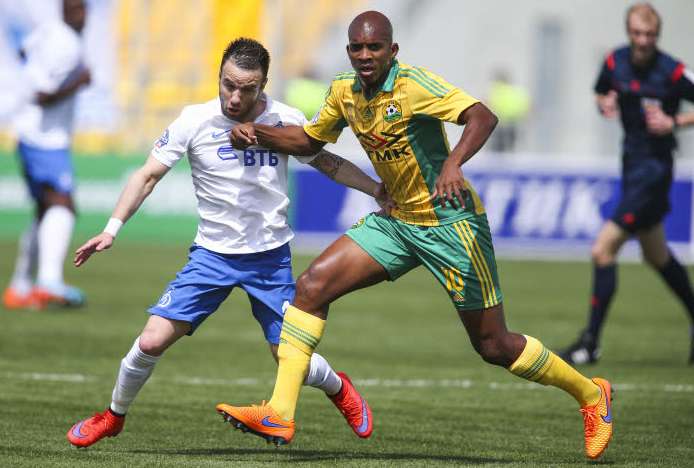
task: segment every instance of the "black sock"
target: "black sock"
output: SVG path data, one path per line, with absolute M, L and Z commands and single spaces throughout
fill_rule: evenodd
M 125 415 L 126 414 L 121 414 L 114 411 L 109 406 L 108 411 L 112 414 L 118 417 L 124 417 Z
M 664 280 L 670 288 L 678 297 L 688 311 L 690 319 L 690 324 L 694 324 L 694 295 L 687 271 L 677 260 L 671 253 L 670 260 L 659 272 Z
M 588 327 L 586 331 L 594 343 L 597 344 L 604 321 L 607 315 L 608 307 L 616 289 L 617 281 L 617 277 L 616 264 L 600 267 L 594 264 L 593 277 L 593 289 L 591 299 L 591 307 Z

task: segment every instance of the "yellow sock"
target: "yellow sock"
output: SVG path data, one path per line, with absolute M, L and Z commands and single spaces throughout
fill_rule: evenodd
M 285 314 L 278 350 L 278 356 L 279 364 L 277 377 L 272 397 L 268 403 L 284 420 L 293 420 L 299 393 L 308 372 L 312 353 L 322 337 L 325 321 L 307 313 L 293 306 L 289 306 Z
M 600 389 L 595 383 L 581 374 L 555 354 L 546 348 L 541 342 L 534 338 L 526 335 L 526 346 L 516 361 L 508 368 L 510 372 L 522 378 L 543 384 L 557 387 L 572 395 L 579 403 L 581 407 L 596 404 L 600 397 Z

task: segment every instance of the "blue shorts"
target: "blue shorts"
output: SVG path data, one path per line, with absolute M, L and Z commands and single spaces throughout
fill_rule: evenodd
M 222 254 L 213 252 L 197 245 L 191 246 L 188 262 L 167 287 L 157 304 L 149 308 L 149 313 L 173 320 L 189 322 L 192 327 L 189 336 L 209 316 L 214 313 L 237 285 L 247 293 L 253 314 L 260 325 L 267 341 L 272 344 L 278 344 L 286 306 L 294 299 L 295 285 L 292 274 L 291 253 L 288 243 L 277 248 L 264 252 L 248 254 Z
M 36 200 L 41 200 L 45 185 L 59 193 L 71 195 L 74 189 L 74 172 L 70 155 L 69 149 L 47 150 L 28 145 L 20 141 L 18 145 L 18 152 L 22 165 L 24 174 L 32 197 Z
M 668 157 L 656 158 L 657 157 L 639 158 L 625 155 L 623 161 L 621 194 L 619 202 L 611 218 L 614 222 L 630 233 L 646 230 L 662 222 L 670 209 L 669 193 L 672 182 L 672 159 Z

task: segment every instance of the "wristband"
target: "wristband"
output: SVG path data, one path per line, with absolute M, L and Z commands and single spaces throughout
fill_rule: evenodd
M 104 232 L 109 234 L 115 238 L 123 223 L 120 219 L 111 217 L 107 223 L 103 231 Z

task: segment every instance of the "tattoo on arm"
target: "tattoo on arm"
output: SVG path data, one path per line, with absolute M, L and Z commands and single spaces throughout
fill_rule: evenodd
M 325 151 L 321 151 L 321 153 L 309 164 L 324 174 L 331 179 L 334 179 L 340 167 L 344 164 L 345 160 L 341 157 Z

